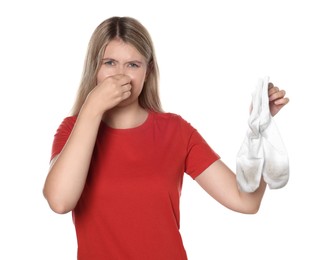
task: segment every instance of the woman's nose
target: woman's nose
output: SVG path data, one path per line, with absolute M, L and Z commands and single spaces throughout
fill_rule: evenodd
M 125 75 L 126 71 L 125 67 L 121 65 L 119 66 L 117 66 L 116 69 L 116 74 L 121 74 Z

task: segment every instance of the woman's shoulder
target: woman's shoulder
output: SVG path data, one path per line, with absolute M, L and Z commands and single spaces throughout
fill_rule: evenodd
M 170 112 L 154 112 L 153 115 L 154 118 L 157 123 L 162 124 L 169 125 L 184 126 L 189 126 L 190 124 L 180 115 L 176 113 Z
M 178 121 L 183 120 L 182 116 L 178 114 L 171 112 L 154 112 L 152 113 L 155 119 L 157 120 L 170 122 L 171 121 Z

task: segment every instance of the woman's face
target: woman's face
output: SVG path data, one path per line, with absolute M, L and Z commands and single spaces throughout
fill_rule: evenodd
M 97 75 L 97 84 L 101 83 L 105 79 L 108 77 L 120 74 L 129 76 L 131 79 L 132 90 L 131 91 L 131 95 L 129 99 L 127 99 L 128 102 L 137 100 L 141 92 L 146 78 L 147 68 L 147 63 L 145 57 L 139 53 L 135 47 L 131 45 L 126 43 L 119 39 L 113 39 L 107 46 L 104 53 L 101 66 L 99 71 Z

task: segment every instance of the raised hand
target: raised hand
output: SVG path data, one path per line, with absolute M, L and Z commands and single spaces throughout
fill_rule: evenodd
M 282 89 L 280 89 L 272 83 L 270 82 L 268 86 L 269 87 L 268 91 L 269 101 L 270 111 L 272 116 L 275 116 L 281 109 L 283 107 L 289 102 L 289 98 L 286 97 L 286 91 Z
M 93 108 L 101 114 L 116 106 L 121 102 L 131 96 L 131 79 L 129 76 L 120 74 L 118 75 L 110 76 L 106 78 L 95 87 L 90 93 L 86 99 L 91 103 Z

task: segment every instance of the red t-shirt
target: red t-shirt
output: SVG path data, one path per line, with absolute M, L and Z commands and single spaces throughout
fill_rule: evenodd
M 76 230 L 78 245 L 78 260 L 183 260 L 187 258 L 179 230 L 180 226 L 180 218 L 179 203 L 184 173 L 189 174 L 193 179 L 219 158 L 195 129 L 181 117 L 174 114 L 149 112 L 147 120 L 140 126 L 129 129 L 113 129 L 101 122 L 88 175 L 83 193 L 73 213 L 73 219 Z M 56 132 L 52 150 L 52 157 L 60 153 L 71 132 L 76 120 L 75 116 L 65 118 Z

